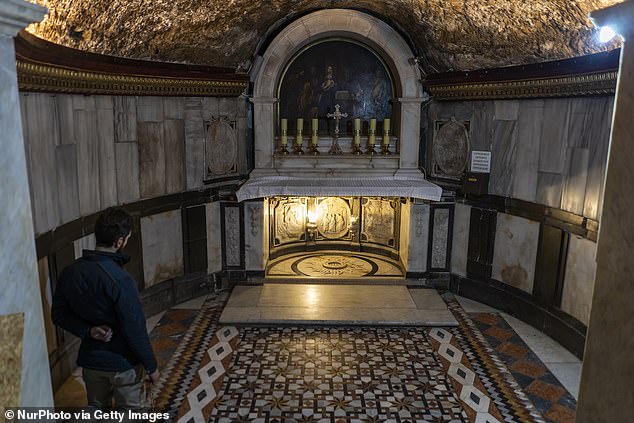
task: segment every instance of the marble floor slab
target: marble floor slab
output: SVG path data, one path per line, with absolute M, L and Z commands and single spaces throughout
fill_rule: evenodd
M 314 324 L 359 325 L 422 326 L 456 326 L 457 322 L 438 293 L 431 289 L 409 289 L 405 286 L 391 285 L 361 285 L 295 284 L 267 284 L 260 286 L 239 286 L 235 287 L 220 318 L 220 324 Z

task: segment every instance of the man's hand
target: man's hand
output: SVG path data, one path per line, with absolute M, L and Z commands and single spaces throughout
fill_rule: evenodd
M 90 329 L 90 336 L 95 339 L 104 342 L 110 342 L 112 335 L 112 330 L 109 326 L 105 325 L 95 326 Z
M 150 380 L 152 384 L 157 384 L 160 378 L 160 373 L 158 369 L 157 368 L 154 372 L 149 375 Z

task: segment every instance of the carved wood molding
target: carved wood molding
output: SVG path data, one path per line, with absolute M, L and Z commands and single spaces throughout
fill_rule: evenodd
M 560 97 L 601 95 L 610 95 L 615 93 L 618 72 L 614 70 L 589 74 L 565 76 L 549 78 L 530 79 L 509 81 L 473 82 L 467 82 L 426 85 L 425 87 L 434 100 L 479 100 Z
M 23 61 L 18 59 L 17 63 L 18 83 L 20 91 L 50 92 L 84 94 L 122 95 L 192 96 L 236 97 L 244 93 L 248 86 L 248 81 L 244 80 L 229 81 L 222 80 L 133 75 L 110 74 L 101 72 L 69 69 L 50 65 Z

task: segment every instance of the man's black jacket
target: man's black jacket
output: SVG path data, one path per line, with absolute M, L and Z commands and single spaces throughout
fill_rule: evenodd
M 81 342 L 77 362 L 80 367 L 98 370 L 118 372 L 128 370 L 141 363 L 148 373 L 155 372 L 157 365 L 146 330 L 146 322 L 133 277 L 123 269 L 123 265 L 129 261 L 129 257 L 119 253 L 84 250 L 82 257 L 64 269 L 60 275 L 53 297 L 52 318 L 55 324 L 81 338 Z M 89 331 L 92 326 L 108 325 L 112 330 L 112 338 L 108 343 L 91 338 Z

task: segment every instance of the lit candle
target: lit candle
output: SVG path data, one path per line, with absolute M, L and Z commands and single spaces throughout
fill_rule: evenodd
M 312 144 L 314 145 L 318 145 L 318 120 L 317 118 L 313 118 L 312 121 Z

